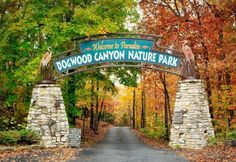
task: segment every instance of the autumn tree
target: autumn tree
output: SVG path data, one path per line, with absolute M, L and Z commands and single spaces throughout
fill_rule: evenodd
M 209 99 L 211 116 L 218 120 L 218 112 L 215 106 L 216 102 L 215 97 L 220 98 L 225 95 L 223 86 L 235 86 L 234 82 L 235 78 L 235 69 L 233 61 L 235 61 L 235 11 L 236 2 L 235 0 L 225 1 L 217 1 L 213 0 L 201 1 L 176 0 L 170 1 L 160 0 L 154 1 L 143 0 L 139 2 L 143 12 L 143 16 L 141 30 L 145 29 L 148 33 L 152 33 L 163 36 L 159 45 L 167 46 L 171 46 L 176 49 L 181 49 L 182 40 L 191 40 L 191 47 L 200 70 L 201 78 L 206 81 L 206 91 L 207 89 Z M 221 119 L 228 118 L 226 115 L 220 117 Z M 227 107 L 234 105 L 234 100 Z M 226 102 L 224 101 L 219 101 L 218 104 Z

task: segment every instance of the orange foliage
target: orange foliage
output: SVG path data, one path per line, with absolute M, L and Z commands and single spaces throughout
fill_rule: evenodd
M 154 34 L 161 35 L 163 39 L 158 43 L 163 46 L 172 46 L 176 49 L 181 49 L 181 41 L 185 40 L 189 40 L 198 65 L 199 66 L 201 78 L 206 80 L 206 89 L 209 96 L 210 106 L 213 111 L 214 118 L 216 123 L 226 123 L 220 127 L 226 128 L 229 124 L 228 119 L 233 123 L 232 112 L 230 113 L 236 104 L 236 94 L 234 93 L 229 94 L 224 88 L 230 88 L 235 92 L 236 82 L 236 68 L 235 64 L 236 60 L 236 5 L 236 1 L 233 0 L 229 1 L 194 1 L 179 0 L 171 1 L 166 1 L 162 0 L 158 1 L 153 1 L 143 0 L 139 2 L 143 13 L 143 20 L 140 25 L 140 28 L 150 33 Z

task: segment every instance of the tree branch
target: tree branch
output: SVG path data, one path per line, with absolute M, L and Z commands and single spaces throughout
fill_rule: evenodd
M 171 7 L 169 3 L 165 0 L 162 0 L 161 3 L 158 3 L 159 5 L 167 8 L 170 9 L 171 12 L 175 14 L 175 16 L 180 17 L 181 17 L 180 13 L 178 13 L 175 9 Z
M 175 7 L 178 13 L 179 16 L 180 14 L 181 16 L 180 11 L 178 7 L 177 2 L 178 1 L 174 0 Z
M 197 16 L 198 22 L 199 25 L 203 24 L 201 23 L 201 19 L 200 14 L 198 10 L 195 6 L 196 6 L 196 0 L 195 2 L 194 0 L 195 4 L 192 2 L 190 1 L 192 0 L 188 0 L 188 1 L 192 7 L 193 10 Z

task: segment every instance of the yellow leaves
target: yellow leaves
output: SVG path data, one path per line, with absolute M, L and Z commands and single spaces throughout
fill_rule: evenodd
M 220 71 L 225 69 L 225 63 L 223 61 L 216 58 L 214 58 L 214 60 L 213 58 L 211 62 L 209 62 L 209 68 L 213 70 L 215 69 L 215 71 Z
M 108 29 L 105 27 L 103 26 L 99 28 L 98 33 L 103 34 L 104 34 L 108 33 Z
M 16 105 L 18 113 L 22 116 L 26 116 L 27 112 L 27 108 L 24 104 L 24 102 L 17 102 Z
M 89 31 L 86 31 L 85 35 L 88 37 L 92 36 L 91 35 Z
M 136 122 L 137 126 L 140 126 L 141 120 L 140 122 L 141 117 L 142 105 L 142 95 L 143 89 L 145 92 L 145 96 L 146 118 L 146 123 L 150 130 L 153 130 L 156 125 L 157 118 L 160 122 L 163 122 L 163 120 L 164 98 L 163 86 L 158 77 L 156 72 L 149 71 L 145 71 L 145 76 L 143 80 L 138 84 L 137 88 L 129 87 L 119 87 L 119 92 L 117 96 L 113 99 L 118 101 L 118 103 L 115 107 L 114 109 L 115 113 L 117 116 L 117 121 L 118 123 L 121 119 L 122 120 L 123 113 L 130 114 L 132 118 L 133 96 L 133 90 L 135 89 L 136 93 L 135 100 L 135 105 Z M 178 77 L 171 75 L 166 75 L 166 78 L 168 86 L 167 87 L 169 92 L 171 105 L 171 109 L 173 110 L 175 97 L 177 88 L 177 83 L 179 79 Z
M 118 123 L 122 120 L 123 114 L 129 114 L 130 110 L 131 112 L 132 106 L 133 88 L 129 87 L 119 86 L 118 89 L 118 93 L 117 95 L 113 97 L 113 100 L 117 102 L 117 103 L 114 108 L 113 110 L 116 115 L 116 120 Z
M 20 96 L 24 93 L 26 89 L 24 88 L 26 87 L 21 86 L 17 86 L 17 87 L 14 91 L 14 93 Z
M 76 104 L 77 107 L 88 107 L 89 105 L 89 104 L 88 100 L 83 100 L 81 99 L 77 101 Z
M 99 15 L 94 11 L 96 11 L 96 7 L 98 6 L 92 6 L 88 8 L 81 8 L 79 7 L 75 9 L 75 12 L 73 16 L 74 20 L 77 20 L 79 24 L 80 23 L 88 23 L 88 25 L 91 23 L 95 23 L 101 21 L 102 19 L 101 15 Z

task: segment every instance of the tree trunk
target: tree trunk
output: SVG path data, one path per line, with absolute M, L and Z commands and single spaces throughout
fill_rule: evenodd
M 157 123 L 158 119 L 158 108 L 157 99 L 157 95 L 156 91 L 157 85 L 155 83 L 155 93 L 154 91 L 155 95 L 155 120 Z
M 163 74 L 158 75 L 160 76 L 160 79 L 163 85 L 164 91 L 165 104 L 164 105 L 164 123 L 166 130 L 166 137 L 168 140 L 169 136 L 169 122 L 168 115 L 171 121 L 170 103 L 168 91 L 167 89 L 166 78 L 165 74 L 161 75 Z M 169 116 L 168 114 L 169 111 Z
M 82 117 L 83 124 L 82 122 L 83 126 L 82 124 L 82 138 L 86 137 L 85 136 L 85 121 L 86 119 L 84 115 Z
M 103 98 L 102 101 L 101 105 L 101 109 L 98 116 L 98 125 L 99 125 L 101 118 L 102 113 L 104 110 L 104 102 L 105 98 Z
M 99 107 L 99 100 L 98 96 L 99 88 L 99 82 L 97 79 L 96 84 L 96 93 L 95 97 L 96 101 L 95 117 L 94 126 L 94 132 L 97 133 L 98 133 L 98 123 L 99 109 L 98 111 Z
M 169 127 L 168 118 L 168 114 L 167 101 L 166 95 L 165 94 L 165 99 L 164 112 L 164 117 L 165 123 L 164 123 L 166 130 L 166 138 L 170 137 L 169 136 Z
M 205 65 L 204 74 L 206 82 L 206 89 L 208 97 L 209 105 L 210 114 L 211 118 L 214 118 L 212 103 L 211 97 L 212 95 L 211 87 L 210 78 L 208 72 L 208 65 L 209 61 L 208 50 L 205 44 L 203 43 L 205 42 L 200 43 L 202 44 L 204 53 L 205 55 Z
M 94 127 L 94 83 L 92 79 L 91 81 L 91 97 L 90 95 L 91 99 L 90 107 L 91 105 L 90 112 L 90 129 L 92 129 L 93 131 Z
M 135 105 L 136 107 L 135 102 L 135 100 L 136 92 L 134 87 L 133 94 L 133 108 L 132 106 L 133 110 L 133 128 L 134 130 L 136 126 L 134 125 L 136 125 L 136 121 L 135 110 Z
M 208 75 L 206 78 L 206 85 L 207 89 L 206 87 L 207 91 L 209 104 L 210 115 L 212 119 L 214 118 L 214 114 L 213 110 L 211 97 L 212 95 L 211 87 L 210 78 Z
M 165 93 L 166 101 L 167 109 L 169 114 L 169 118 L 170 124 L 172 124 L 172 120 L 170 119 L 172 119 L 171 114 L 170 104 L 170 100 L 169 93 L 167 87 L 166 80 L 164 77 L 164 85 Z
M 142 94 L 142 104 L 141 119 L 141 128 L 145 128 L 146 126 L 146 111 L 145 96 L 145 87 L 143 87 Z
M 130 104 L 128 104 L 128 108 L 129 122 L 129 127 L 131 127 L 132 123 L 132 114 Z
M 71 76 L 68 81 L 68 89 L 67 93 L 68 97 L 68 109 L 74 109 L 76 104 L 75 91 L 76 90 L 75 85 L 76 84 L 75 77 L 73 76 Z M 72 125 L 75 126 L 75 122 L 76 114 L 74 114 L 68 110 L 69 113 L 68 114 L 70 120 L 69 120 Z

